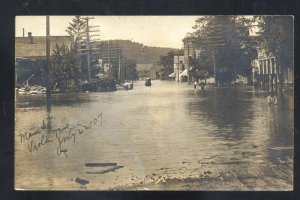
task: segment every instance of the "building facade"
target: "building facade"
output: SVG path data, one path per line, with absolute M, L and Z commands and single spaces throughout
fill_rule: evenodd
M 32 36 L 32 32 L 29 32 L 27 37 L 16 37 L 15 40 L 15 84 L 22 84 L 29 80 L 31 85 L 43 85 L 42 71 L 46 68 L 46 36 Z M 70 48 L 73 43 L 73 38 L 70 36 L 50 36 L 50 54 L 52 54 L 54 49 L 58 46 L 62 46 L 63 44 Z
M 203 51 L 201 47 L 197 41 L 196 37 L 195 37 L 191 34 L 187 34 L 183 40 L 182 39 L 183 43 L 184 57 L 183 62 L 186 71 L 184 73 L 186 76 L 187 81 L 195 81 L 193 76 L 191 76 L 191 72 L 192 68 L 191 63 L 191 59 L 195 59 L 199 57 L 201 52 Z
M 186 68 L 185 70 L 184 60 L 184 56 L 174 56 L 174 62 L 173 60 L 174 65 L 173 63 L 174 68 L 173 73 L 168 76 L 177 82 L 181 82 L 186 80 L 187 72 L 186 74 L 187 70 Z
M 271 53 L 267 54 L 262 48 L 257 48 L 258 54 L 258 58 L 252 61 L 253 73 L 253 82 L 256 86 L 266 88 L 264 89 L 273 90 L 271 91 L 276 90 L 281 86 L 279 86 L 280 82 L 285 85 L 293 85 L 294 83 L 294 71 L 293 66 L 280 66 L 279 61 L 278 63 L 278 58 Z

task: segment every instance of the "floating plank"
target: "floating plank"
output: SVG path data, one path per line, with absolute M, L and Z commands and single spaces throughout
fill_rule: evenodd
M 86 163 L 85 166 L 88 167 L 102 167 L 113 166 L 117 166 L 117 163 Z
M 293 150 L 293 147 L 291 146 L 289 147 L 276 147 L 268 148 L 271 150 Z
M 117 166 L 104 170 L 97 172 L 85 172 L 88 174 L 103 174 L 111 172 L 113 172 L 118 169 L 125 167 L 123 166 Z

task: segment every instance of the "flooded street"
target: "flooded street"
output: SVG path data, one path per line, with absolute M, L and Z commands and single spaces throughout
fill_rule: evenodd
M 113 189 L 124 190 L 293 190 L 294 96 L 286 91 L 278 95 L 278 104 L 272 107 L 267 104 L 266 93 L 256 91 L 251 87 L 219 87 L 207 86 L 204 91 L 193 89 L 193 85 L 179 84 L 173 82 L 153 81 L 152 87 L 145 87 L 144 82 L 134 82 L 134 89 L 103 93 L 52 94 L 52 106 L 47 109 L 45 105 L 45 95 L 28 95 L 20 96 L 16 104 L 15 121 L 15 189 L 56 190 L 109 190 Z M 103 163 L 92 167 L 86 163 Z

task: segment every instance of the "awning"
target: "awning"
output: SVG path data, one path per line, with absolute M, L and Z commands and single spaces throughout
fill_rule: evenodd
M 179 75 L 182 76 L 187 76 L 187 69 L 186 69 Z
M 175 78 L 176 77 L 176 73 L 174 71 L 172 74 L 168 75 L 170 78 Z

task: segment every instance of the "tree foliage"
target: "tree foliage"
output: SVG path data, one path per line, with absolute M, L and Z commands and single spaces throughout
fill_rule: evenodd
M 213 61 L 209 52 L 207 51 L 202 52 L 197 58 L 194 58 L 190 57 L 190 66 L 192 66 L 191 70 L 190 71 L 190 75 L 194 77 L 198 80 L 199 79 L 205 79 L 214 75 L 213 67 Z
M 73 47 L 76 49 L 78 49 L 80 46 L 82 41 L 86 34 L 86 26 L 87 26 L 86 22 L 83 18 L 79 16 L 75 16 L 75 18 L 73 18 L 71 23 L 69 23 L 69 25 L 66 30 L 66 31 L 69 35 L 73 37 L 74 45 Z
M 76 55 L 73 49 L 70 49 L 64 44 L 60 46 L 56 45 L 56 46 L 51 57 L 50 63 L 51 81 L 53 87 L 56 83 L 63 89 L 66 86 L 70 80 L 74 79 L 77 83 L 80 75 L 78 64 L 78 60 Z
M 78 60 L 77 65 L 78 63 L 78 66 L 81 76 L 80 78 L 84 78 L 87 71 L 86 67 L 84 67 L 85 62 L 82 61 L 85 60 L 86 60 L 84 56 L 82 56 L 82 42 L 83 44 L 86 38 L 86 30 L 87 24 L 85 19 L 84 19 L 80 16 L 75 16 L 69 24 L 69 25 L 66 29 L 66 31 L 69 35 L 73 37 L 73 42 L 71 47 L 72 49 L 72 51 L 76 56 Z M 86 72 L 86 73 L 82 73 L 85 72 Z
M 158 64 L 162 66 L 161 72 L 161 79 L 167 79 L 168 75 L 172 73 L 173 73 L 174 69 L 174 56 L 184 55 L 183 54 L 183 50 L 179 50 L 177 51 L 170 51 L 164 56 L 160 56 L 160 61 L 159 59 Z
M 125 57 L 123 57 L 123 66 L 125 70 L 124 71 L 124 76 L 125 80 L 136 80 L 138 79 L 137 70 L 136 71 L 137 64 L 135 60 L 133 59 L 129 59 Z
M 280 65 L 283 69 L 289 67 L 293 67 L 293 54 L 294 50 L 293 43 L 293 16 L 256 16 L 255 19 L 258 23 L 259 31 L 260 31 L 259 38 L 259 46 L 264 49 L 267 53 L 275 55 L 280 63 Z
M 235 78 L 235 75 L 240 74 L 249 74 L 251 67 L 251 60 L 257 56 L 254 42 L 249 35 L 249 30 L 251 22 L 251 19 L 246 17 L 228 16 L 205 16 L 197 19 L 194 27 L 195 31 L 192 35 L 196 38 L 197 44 L 202 50 L 202 54 L 199 59 L 196 60 L 200 63 L 195 64 L 195 70 L 206 70 L 209 75 L 213 71 L 215 71 L 217 76 L 217 81 L 226 82 L 230 81 Z

